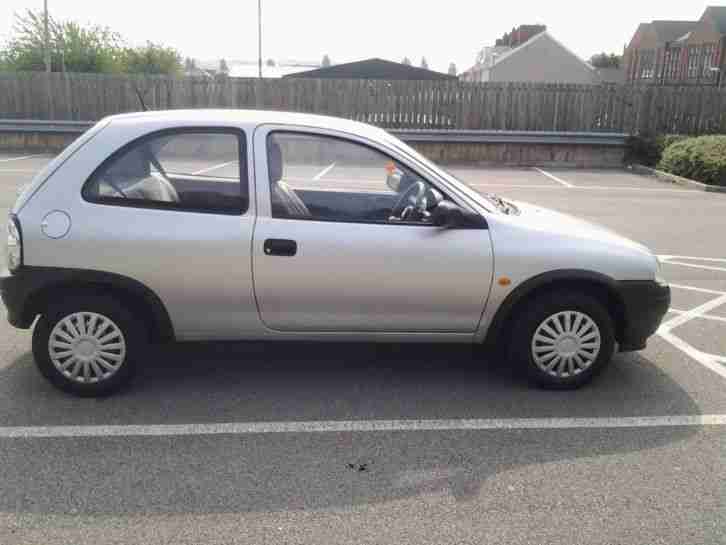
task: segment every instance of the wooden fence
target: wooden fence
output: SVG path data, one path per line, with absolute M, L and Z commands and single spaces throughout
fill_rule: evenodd
M 711 87 L 675 87 L 514 83 L 491 83 L 479 84 L 455 82 L 305 79 L 232 79 L 220 82 L 201 79 L 88 74 L 0 73 L 0 118 L 92 121 L 111 114 L 141 110 L 141 100 L 151 109 L 198 108 L 251 108 L 321 113 L 354 119 L 389 128 L 414 129 L 459 129 L 620 132 L 634 134 L 672 133 L 695 134 L 726 132 L 726 91 Z

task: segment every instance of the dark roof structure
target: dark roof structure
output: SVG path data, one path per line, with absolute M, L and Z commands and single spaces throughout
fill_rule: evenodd
M 660 43 L 675 41 L 694 29 L 698 25 L 698 21 L 660 21 L 656 20 L 651 23 Z
M 516 47 L 528 41 L 535 36 L 547 30 L 547 25 L 520 25 L 519 27 L 513 28 L 511 32 L 504 34 L 502 38 L 496 40 L 495 46 L 503 46 Z
M 457 80 L 456 76 L 385 60 L 378 58 L 369 59 L 301 72 L 287 74 L 284 78 L 320 78 L 343 79 L 420 80 Z
M 718 30 L 721 34 L 726 34 L 726 6 L 709 6 L 706 11 L 704 15 L 709 15 L 715 23 Z

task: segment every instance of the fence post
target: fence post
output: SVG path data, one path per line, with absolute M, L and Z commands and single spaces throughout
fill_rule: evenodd
M 651 134 L 651 122 L 654 87 L 649 85 L 644 89 L 642 98 L 640 102 L 640 108 L 638 114 L 638 135 L 647 136 Z
M 46 72 L 45 75 L 46 90 L 47 102 L 47 110 L 49 119 L 54 120 L 55 116 L 53 99 L 53 95 L 52 80 L 53 74 L 50 72 Z

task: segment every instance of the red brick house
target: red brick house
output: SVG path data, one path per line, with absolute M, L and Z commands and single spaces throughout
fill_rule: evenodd
M 726 78 L 722 75 L 726 67 L 726 5 L 717 7 L 708 7 L 699 21 L 656 21 L 640 24 L 625 53 L 626 81 L 634 83 L 713 85 L 726 85 Z

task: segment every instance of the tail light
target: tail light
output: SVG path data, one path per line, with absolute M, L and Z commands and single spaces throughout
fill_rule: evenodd
M 6 262 L 9 270 L 13 272 L 17 271 L 21 266 L 23 260 L 22 235 L 18 218 L 12 215 L 8 218 L 7 227 L 6 258 Z

